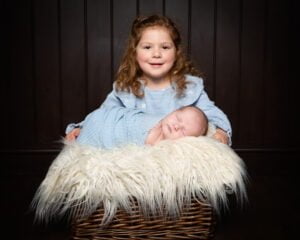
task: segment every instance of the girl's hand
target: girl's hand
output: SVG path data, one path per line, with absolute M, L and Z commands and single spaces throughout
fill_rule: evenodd
M 80 132 L 80 128 L 75 128 L 65 136 L 65 139 L 69 141 L 73 141 L 74 140 L 79 136 Z
M 217 128 L 216 131 L 212 137 L 217 140 L 221 142 L 221 143 L 228 144 L 229 140 L 228 136 L 226 132 L 219 128 Z

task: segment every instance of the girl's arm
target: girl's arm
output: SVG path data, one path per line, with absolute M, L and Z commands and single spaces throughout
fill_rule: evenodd
M 82 128 L 74 128 L 74 129 L 67 133 L 65 137 L 66 140 L 71 141 L 75 140 L 79 135 L 80 133 L 80 129 Z
M 212 137 L 221 142 L 228 145 L 231 145 L 231 143 L 229 139 L 230 139 L 227 133 L 221 129 L 220 128 L 216 128 L 216 132 L 212 135 Z
M 84 124 L 84 120 L 78 123 L 72 123 L 68 124 L 65 131 L 67 140 L 75 140 L 78 135 L 79 135 L 80 129 L 83 125 Z M 112 90 L 108 95 L 105 100 L 101 105 L 99 108 L 103 108 L 103 107 L 107 108 L 111 108 L 117 106 L 123 106 L 122 102 L 121 101 L 117 96 L 115 90 Z
M 201 109 L 206 115 L 210 123 L 211 123 L 216 126 L 217 130 L 213 137 L 220 141 L 229 145 L 231 145 L 231 142 L 232 130 L 230 122 L 225 113 L 215 105 L 213 101 L 211 101 L 205 91 L 203 90 L 200 95 L 200 96 L 195 105 Z

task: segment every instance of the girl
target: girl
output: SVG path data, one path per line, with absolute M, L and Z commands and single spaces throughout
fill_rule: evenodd
M 231 126 L 227 117 L 208 97 L 204 89 L 203 81 L 199 73 L 187 59 L 184 54 L 180 34 L 177 27 L 168 17 L 156 15 L 152 15 L 148 17 L 137 17 L 132 24 L 131 32 L 124 56 L 119 67 L 113 89 L 100 108 L 111 108 L 115 106 L 120 106 L 133 109 L 139 109 L 150 114 L 158 114 L 164 116 L 175 110 L 185 106 L 196 106 L 204 112 L 208 119 L 208 121 L 216 127 L 216 131 L 213 137 L 223 143 L 231 145 Z M 69 124 L 66 131 L 68 140 L 74 140 L 78 135 L 83 122 L 76 124 Z

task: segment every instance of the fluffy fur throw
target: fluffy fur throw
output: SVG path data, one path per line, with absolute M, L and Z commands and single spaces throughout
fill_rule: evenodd
M 208 201 L 217 211 L 227 203 L 227 192 L 228 188 L 241 199 L 246 197 L 245 185 L 246 173 L 244 163 L 236 153 L 228 146 L 208 137 L 187 137 L 172 141 L 163 141 L 153 147 L 130 145 L 113 150 L 103 150 L 88 146 L 84 146 L 74 142 L 70 143 L 65 142 L 65 146 L 51 165 L 33 200 L 33 206 L 36 211 L 36 218 L 47 221 L 51 218 L 67 214 L 72 217 L 81 217 L 89 215 L 99 207 L 103 207 L 105 213 L 103 224 L 108 223 L 116 212 L 117 208 L 123 208 L 129 212 L 133 198 L 137 201 L 143 213 L 160 214 L 163 206 L 165 213 L 173 216 L 179 214 L 182 207 L 194 197 L 202 201 Z

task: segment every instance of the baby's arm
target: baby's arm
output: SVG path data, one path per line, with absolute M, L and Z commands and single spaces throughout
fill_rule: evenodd
M 159 122 L 151 129 L 150 130 L 147 135 L 146 137 L 145 144 L 149 145 L 153 145 L 160 141 L 163 138 L 161 129 L 162 125 L 161 127 L 161 121 Z

